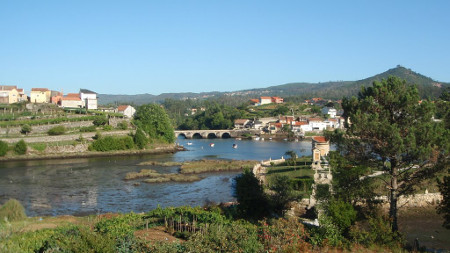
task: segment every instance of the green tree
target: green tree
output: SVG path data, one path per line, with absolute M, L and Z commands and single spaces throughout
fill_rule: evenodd
M 0 140 L 0 156 L 5 156 L 7 153 L 9 148 L 7 143 L 3 141 Z
M 92 123 L 96 126 L 102 126 L 107 124 L 108 122 L 108 120 L 106 116 L 96 116 Z
M 27 150 L 27 145 L 24 140 L 21 140 L 15 144 L 14 148 L 14 152 L 17 154 L 22 155 L 26 154 Z
M 288 207 L 289 202 L 294 201 L 295 197 L 293 193 L 293 189 L 292 185 L 291 180 L 288 176 L 284 175 L 278 175 L 274 177 L 273 177 L 270 184 L 270 189 L 275 192 L 272 196 L 272 202 L 274 211 L 281 215 L 283 211 L 287 209 Z
M 144 132 L 139 128 L 136 131 L 136 132 L 133 137 L 134 142 L 138 148 L 139 147 L 141 149 L 145 148 L 148 142 L 148 139 Z
M 32 129 L 30 125 L 26 124 L 24 124 L 21 129 L 21 133 L 26 135 L 32 131 Z
M 66 130 L 65 126 L 61 125 L 57 126 L 56 126 L 52 128 L 47 131 L 48 135 L 52 135 L 53 136 L 57 135 L 61 135 L 65 133 L 66 131 Z
M 439 190 L 443 196 L 443 200 L 440 204 L 438 208 L 438 212 L 444 216 L 444 221 L 443 226 L 448 229 L 450 229 L 450 176 L 445 176 L 442 182 L 438 182 Z M 448 173 L 446 174 L 450 174 L 450 169 L 448 169 Z
M 448 156 L 449 131 L 444 129 L 443 124 L 434 122 L 432 119 L 434 108 L 432 104 L 425 101 L 419 104 L 419 95 L 416 87 L 407 85 L 405 81 L 395 77 L 390 77 L 379 82 L 374 82 L 372 87 L 363 87 L 358 96 L 343 100 L 344 115 L 351 123 L 344 132 L 337 132 L 333 139 L 338 141 L 338 147 L 348 158 L 356 163 L 379 169 L 385 172 L 389 179 L 384 182 L 389 190 L 389 200 L 390 208 L 389 215 L 392 220 L 392 232 L 398 231 L 397 216 L 397 203 L 399 196 L 413 192 L 415 188 L 423 180 L 434 176 L 443 166 L 434 166 L 443 162 Z
M 295 151 L 291 150 L 285 152 L 285 155 L 289 156 L 289 160 L 288 161 L 289 165 L 290 165 L 294 166 L 294 170 L 296 170 L 296 165 L 297 153 Z
M 175 140 L 175 135 L 173 127 L 169 118 L 164 109 L 158 105 L 154 104 L 146 104 L 148 105 L 143 105 L 137 108 L 134 118 L 137 126 L 143 130 L 151 139 L 155 139 L 163 141 L 169 143 L 173 143 Z
M 267 215 L 268 211 L 268 201 L 267 197 L 264 193 L 263 186 L 256 177 L 250 170 L 246 169 L 243 173 L 235 178 L 234 191 L 234 196 L 236 197 L 238 204 L 238 211 L 243 217 L 257 220 Z

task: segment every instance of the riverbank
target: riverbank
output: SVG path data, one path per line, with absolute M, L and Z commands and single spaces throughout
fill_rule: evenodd
M 183 146 L 179 146 L 174 144 L 156 144 L 154 148 L 149 149 L 137 150 L 127 150 L 109 151 L 103 152 L 95 151 L 91 151 L 67 152 L 55 153 L 35 152 L 31 151 L 24 155 L 11 155 L 0 157 L 0 161 L 4 162 L 9 161 L 20 161 L 39 160 L 62 159 L 85 158 L 101 157 L 120 156 L 139 155 L 156 154 L 173 153 L 186 150 Z M 72 146 L 75 151 L 77 146 L 69 145 L 64 146 L 60 146 L 62 150 L 66 150 L 65 148 Z

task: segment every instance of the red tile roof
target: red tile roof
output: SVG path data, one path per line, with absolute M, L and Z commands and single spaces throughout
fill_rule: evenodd
M 311 122 L 312 121 L 322 121 L 322 119 L 320 118 L 310 118 L 307 120 Z
M 317 142 L 324 143 L 328 142 L 327 141 L 325 137 L 323 136 L 316 136 L 312 138 L 314 139 L 313 140 Z
M 261 99 L 271 99 L 273 98 L 269 97 L 265 96 L 267 97 L 261 97 Z
M 301 122 L 295 122 L 295 125 L 298 126 L 304 125 L 308 125 L 308 123 L 304 121 L 299 121 Z
M 67 96 L 69 97 L 62 97 L 61 100 L 68 101 L 81 101 L 81 98 L 72 96 Z
M 127 109 L 129 105 L 122 105 L 118 106 L 118 111 L 125 111 Z
M 65 96 L 68 97 L 78 97 L 79 98 L 80 97 L 79 93 L 69 93 Z
M 255 103 L 259 103 L 259 100 L 257 99 L 250 99 L 250 101 Z
M 10 90 L 17 89 L 17 86 L 6 86 L 2 85 L 4 86 L 0 86 L 0 90 Z
M 50 91 L 46 88 L 32 88 L 31 91 L 38 91 L 43 92 Z
M 247 123 L 248 119 L 236 119 L 234 122 L 234 124 L 243 124 Z

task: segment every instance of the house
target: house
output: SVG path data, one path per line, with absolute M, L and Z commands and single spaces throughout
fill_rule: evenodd
M 323 108 L 322 108 L 321 112 L 326 115 L 328 114 L 330 118 L 336 118 L 337 112 L 338 111 L 334 108 L 330 107 L 325 107 Z
M 269 127 L 268 129 L 270 133 L 270 134 L 274 134 L 282 130 L 283 124 L 281 123 L 271 122 L 270 124 L 269 122 Z
M 296 121 L 295 120 L 294 116 L 280 116 L 278 121 L 279 123 L 292 125 L 292 122 Z
M 27 96 L 24 93 L 23 89 L 18 89 L 17 86 L 0 86 L 0 103 L 5 104 L 11 104 L 27 100 Z
M 309 122 L 303 121 L 296 121 L 298 122 L 293 122 L 292 127 L 293 132 L 299 132 L 304 133 L 310 131 L 312 131 L 312 127 L 307 123 Z
M 270 97 L 260 97 L 260 105 L 268 104 L 272 103 L 272 98 Z
M 284 99 L 280 97 L 272 97 L 272 103 L 274 103 L 279 104 L 284 103 Z
M 309 118 L 308 121 L 309 124 L 312 129 L 312 131 L 322 131 L 326 129 L 327 125 L 322 119 L 318 118 Z
M 61 107 L 66 108 L 82 108 L 83 106 L 83 102 L 80 97 L 78 93 L 68 93 L 67 95 L 61 98 Z
M 328 140 L 323 136 L 314 136 L 312 140 L 312 150 L 317 149 L 320 151 L 320 155 L 323 156 L 327 156 L 329 152 L 330 148 L 330 145 Z
M 97 110 L 98 106 L 97 105 L 97 93 L 86 89 L 80 89 L 80 97 L 83 102 L 85 108 L 89 110 Z
M 134 117 L 135 112 L 136 112 L 135 108 L 130 105 L 121 105 L 117 107 L 117 112 L 123 114 L 126 118 L 130 118 Z
M 30 94 L 30 102 L 33 103 L 48 103 L 50 102 L 51 92 L 49 89 L 45 88 L 32 88 Z
M 62 97 L 63 97 L 63 93 L 61 92 L 55 91 L 51 91 L 51 97 L 50 101 L 52 104 L 61 105 Z
M 250 121 L 251 120 L 245 119 L 236 119 L 234 122 L 234 128 L 237 129 L 244 129 L 246 126 Z
M 257 106 L 261 105 L 259 100 L 257 99 L 250 99 L 250 103 L 256 106 Z
M 12 90 L 18 88 L 15 86 L 0 86 L 0 104 L 9 104 L 10 98 L 10 93 Z

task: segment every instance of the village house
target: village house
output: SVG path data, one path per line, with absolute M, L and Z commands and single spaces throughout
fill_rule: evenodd
M 272 103 L 274 103 L 279 104 L 284 103 L 284 99 L 280 97 L 272 97 Z
M 27 100 L 27 96 L 24 93 L 23 89 L 18 89 L 17 86 L 0 86 L 0 103 L 5 104 L 11 104 Z
M 237 129 L 242 129 L 246 128 L 246 125 L 250 123 L 250 120 L 246 119 L 236 119 L 234 122 L 234 128 Z
M 269 104 L 273 103 L 272 102 L 272 98 L 270 97 L 260 97 L 260 105 Z
M 63 98 L 63 93 L 61 92 L 55 91 L 51 91 L 51 103 L 57 105 L 61 106 L 62 96 Z
M 307 132 L 312 131 L 312 128 L 307 121 L 295 121 L 297 122 L 293 122 L 292 127 L 292 131 L 295 132 L 299 133 L 303 133 Z
M 67 95 L 62 97 L 61 100 L 61 107 L 66 108 L 82 108 L 83 106 L 83 102 L 81 99 L 79 94 L 77 93 L 68 93 Z
M 123 114 L 126 118 L 130 118 L 134 117 L 135 112 L 136 112 L 135 108 L 130 105 L 121 105 L 117 107 L 117 112 Z
M 318 149 L 320 152 L 320 156 L 327 156 L 329 152 L 330 148 L 329 141 L 323 136 L 314 136 L 312 140 L 312 150 Z
M 322 108 L 321 112 L 326 115 L 328 114 L 330 118 L 336 118 L 337 112 L 338 111 L 334 108 L 330 107 L 325 107 L 323 108 Z
M 327 124 L 320 118 L 310 118 L 309 117 L 308 122 L 312 130 L 310 131 L 322 131 L 326 129 L 327 128 Z
M 97 104 L 97 93 L 86 89 L 80 89 L 80 97 L 83 102 L 83 107 L 84 107 L 89 110 L 95 110 L 98 108 Z
M 30 102 L 33 103 L 48 103 L 50 102 L 51 92 L 49 89 L 45 88 L 32 88 L 30 94 Z

